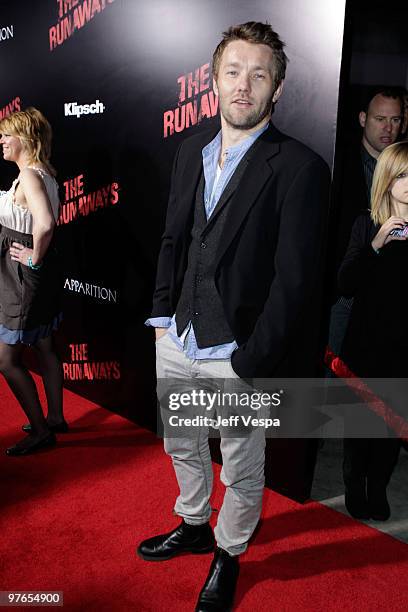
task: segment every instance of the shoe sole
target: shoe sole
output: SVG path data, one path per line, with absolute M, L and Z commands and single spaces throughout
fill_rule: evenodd
M 391 515 L 386 516 L 370 515 L 370 518 L 375 521 L 385 522 L 385 521 L 389 520 L 390 516 Z
M 215 548 L 215 544 L 210 547 L 201 550 L 189 549 L 185 549 L 182 551 L 174 553 L 165 557 L 163 556 L 159 557 L 155 556 L 151 556 L 141 553 L 138 548 L 136 552 L 138 557 L 146 561 L 155 561 L 157 562 L 169 560 L 177 556 L 181 556 L 187 554 L 207 554 L 213 552 Z
M 60 430 L 55 428 L 54 429 L 51 425 L 50 431 L 53 433 L 63 434 L 70 433 L 69 431 L 69 427 Z M 23 425 L 21 428 L 24 433 L 29 434 L 30 434 L 32 430 L 30 426 L 29 428 Z
M 42 444 L 32 449 L 28 449 L 23 452 L 16 452 L 18 453 L 9 452 L 8 453 L 9 449 L 6 449 L 5 453 L 7 456 L 14 457 L 24 457 L 29 455 L 38 453 L 49 448 L 56 446 L 57 442 L 56 440 L 52 440 L 50 441 Z
M 367 514 L 363 514 L 353 513 L 346 509 L 349 515 L 353 518 L 359 520 L 368 520 L 373 517 L 370 516 L 372 515 Z

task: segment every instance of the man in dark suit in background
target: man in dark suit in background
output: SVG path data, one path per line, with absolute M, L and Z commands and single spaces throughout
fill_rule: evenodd
M 355 139 L 341 150 L 342 164 L 337 174 L 337 186 L 334 190 L 334 211 L 332 217 L 332 229 L 330 233 L 335 243 L 331 248 L 334 255 L 335 267 L 333 274 L 335 280 L 346 251 L 354 221 L 359 213 L 370 208 L 371 185 L 378 156 L 384 149 L 395 142 L 400 134 L 402 118 L 402 99 L 398 88 L 389 87 L 371 90 L 362 105 L 358 117 L 362 132 L 359 140 Z M 339 355 L 349 319 L 353 300 L 336 294 L 336 301 L 331 310 L 329 337 L 329 346 L 335 354 Z
M 355 138 L 340 151 L 341 159 L 336 180 L 337 185 L 333 192 L 334 210 L 332 217 L 332 229 L 330 233 L 332 242 L 331 251 L 334 256 L 335 269 L 333 273 L 334 280 L 345 255 L 353 224 L 359 213 L 370 208 L 370 195 L 373 176 L 378 156 L 387 146 L 396 142 L 400 134 L 402 118 L 402 100 L 398 88 L 385 88 L 371 89 L 362 105 L 358 117 L 362 132 L 359 139 Z M 329 348 L 339 356 L 351 310 L 352 300 L 337 295 L 331 312 L 329 336 Z M 335 281 L 335 293 L 337 293 L 337 284 Z
M 228 29 L 213 56 L 214 89 L 219 96 L 222 131 L 199 134 L 183 142 L 175 157 L 166 223 L 159 259 L 152 315 L 148 323 L 156 327 L 157 379 L 247 379 L 255 377 L 313 376 L 318 333 L 312 323 L 320 315 L 316 303 L 327 213 L 330 176 L 327 166 L 318 155 L 299 142 L 279 132 L 270 121 L 274 105 L 281 95 L 287 60 L 281 40 L 268 24 L 251 22 Z M 256 427 L 245 437 L 221 437 L 223 468 L 221 476 L 226 491 L 214 534 L 210 528 L 212 473 L 207 431 L 203 430 L 196 439 L 165 438 L 165 450 L 172 458 L 180 491 L 174 510 L 183 520 L 172 532 L 145 540 L 138 548 L 138 553 L 144 560 L 165 560 L 181 553 L 205 553 L 217 546 L 208 577 L 200 594 L 196 611 L 231 610 L 239 570 L 238 555 L 244 552 L 260 517 L 264 480 L 265 430 Z
M 358 118 L 362 131 L 358 140 L 354 135 L 352 141 L 341 151 L 342 163 L 339 173 L 338 189 L 334 195 L 335 201 L 336 228 L 334 232 L 337 236 L 336 247 L 336 270 L 338 270 L 346 250 L 355 218 L 362 210 L 370 208 L 370 196 L 372 181 L 377 159 L 381 152 L 388 146 L 398 140 L 402 125 L 402 106 L 403 102 L 398 88 L 385 88 L 371 89 L 365 100 L 361 105 Z
M 343 151 L 343 167 L 341 168 L 338 189 L 335 194 L 335 227 L 331 233 L 335 241 L 336 261 L 336 276 L 345 254 L 354 222 L 359 213 L 370 208 L 371 187 L 378 156 L 388 146 L 396 142 L 400 134 L 403 118 L 403 102 L 400 89 L 391 87 L 371 90 L 359 114 L 359 121 L 362 131 L 360 142 L 355 142 Z M 353 517 L 365 519 L 370 517 L 368 506 L 365 479 L 360 476 L 365 471 L 365 457 L 360 448 L 368 441 L 345 437 L 344 444 L 343 477 L 345 485 L 345 507 Z M 337 355 L 341 354 L 341 349 L 350 317 L 353 299 L 339 296 L 331 311 L 328 346 Z M 388 510 L 383 497 L 376 500 L 372 495 L 371 504 L 371 514 L 375 516 L 387 516 Z M 389 469 L 384 461 L 383 469 L 388 476 Z M 378 478 L 381 471 L 379 461 Z

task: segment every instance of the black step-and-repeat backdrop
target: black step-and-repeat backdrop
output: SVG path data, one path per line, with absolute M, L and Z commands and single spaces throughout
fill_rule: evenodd
M 332 166 L 334 149 L 345 0 L 101 0 L 44 0 L 40 2 L 5 0 L 0 3 L 0 117 L 33 104 L 44 112 L 54 129 L 54 161 L 60 186 L 61 206 L 58 233 L 65 264 L 65 319 L 58 336 L 66 384 L 72 389 L 140 423 L 153 425 L 155 416 L 154 374 L 154 350 L 152 332 L 142 325 L 149 312 L 161 232 L 163 227 L 172 157 L 180 141 L 217 121 L 218 101 L 211 84 L 211 55 L 223 31 L 231 24 L 254 20 L 269 21 L 286 43 L 290 61 L 284 91 L 273 119 L 278 127 L 318 151 Z M 0 189 L 7 189 L 18 171 L 14 165 L 0 160 Z

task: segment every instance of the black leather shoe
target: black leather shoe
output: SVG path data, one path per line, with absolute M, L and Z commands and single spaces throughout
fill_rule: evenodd
M 50 432 L 47 436 L 39 440 L 29 435 L 24 439 L 13 446 L 6 449 L 6 454 L 10 456 L 21 456 L 31 454 L 35 452 L 44 448 L 54 446 L 56 443 L 56 438 L 54 433 Z
M 387 497 L 386 491 L 386 487 L 382 485 L 368 483 L 368 508 L 370 516 L 373 520 L 380 521 L 385 521 L 390 518 L 391 512 Z
M 347 510 L 351 516 L 357 519 L 368 520 L 370 516 L 365 488 L 365 485 L 357 484 L 352 484 L 354 485 L 347 486 L 345 490 L 345 505 Z
M 138 556 L 147 561 L 162 561 L 170 559 L 175 556 L 185 553 L 201 554 L 208 553 L 214 550 L 215 542 L 214 535 L 209 523 L 198 525 L 188 525 L 184 521 L 174 530 L 166 534 L 156 536 L 142 541 L 137 550 Z
M 203 588 L 200 593 L 195 612 L 229 612 L 233 609 L 233 605 L 237 581 L 239 574 L 239 563 L 238 556 L 232 556 L 222 549 L 217 547 L 209 572 L 208 576 Z
M 58 433 L 67 433 L 69 429 L 69 427 L 65 420 L 60 423 L 53 425 L 48 425 L 48 427 L 51 432 Z M 31 433 L 32 429 L 31 424 L 30 425 L 29 423 L 22 426 L 22 430 L 27 433 Z

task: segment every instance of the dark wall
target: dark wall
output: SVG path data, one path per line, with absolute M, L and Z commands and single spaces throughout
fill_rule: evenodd
M 180 140 L 217 122 L 217 101 L 212 91 L 209 63 L 222 31 L 232 24 L 252 20 L 268 20 L 286 42 L 290 61 L 284 92 L 273 118 L 278 127 L 310 145 L 332 165 L 335 137 L 344 12 L 344 2 L 337 0 L 201 0 L 86 0 L 27 2 L 12 0 L 1 2 L 0 68 L 1 72 L 0 115 L 34 104 L 47 115 L 54 129 L 54 164 L 58 171 L 62 208 L 58 233 L 65 266 L 65 320 L 57 338 L 64 363 L 66 384 L 78 392 L 141 423 L 154 425 L 154 349 L 150 330 L 142 325 L 149 312 L 160 236 L 163 226 L 172 157 Z M 16 166 L 0 161 L 0 188 L 7 189 L 17 172 Z M 79 105 L 98 103 L 95 114 L 79 114 Z
M 352 54 L 350 70 L 350 83 L 365 85 L 379 85 L 377 84 L 408 86 L 408 66 L 407 3 L 401 0 L 391 0 L 386 3 L 375 0 L 353 0 L 349 5 L 349 18 L 352 23 L 352 31 L 351 42 Z

